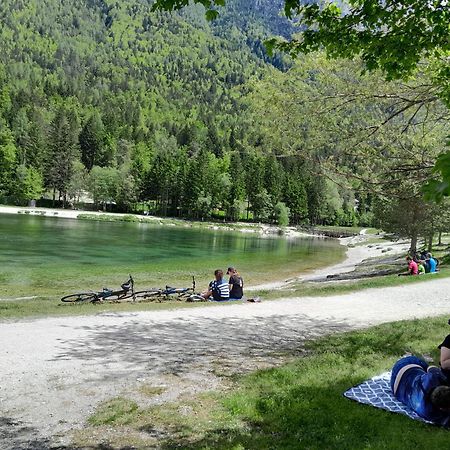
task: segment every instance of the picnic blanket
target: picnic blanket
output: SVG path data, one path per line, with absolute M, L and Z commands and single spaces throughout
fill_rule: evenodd
M 390 380 L 391 372 L 386 372 L 349 389 L 343 394 L 346 398 L 384 410 L 405 415 L 412 419 L 427 423 L 433 423 L 422 418 L 412 410 L 395 398 L 390 387 Z

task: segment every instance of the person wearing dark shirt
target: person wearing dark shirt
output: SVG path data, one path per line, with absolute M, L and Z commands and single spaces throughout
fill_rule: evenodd
M 242 299 L 243 295 L 243 287 L 244 283 L 242 278 L 234 267 L 228 267 L 227 275 L 230 275 L 229 281 L 230 297 L 231 299 L 235 299 L 237 300 Z
M 414 356 L 408 356 L 397 361 L 392 370 L 391 381 L 391 388 L 394 395 L 397 399 L 409 407 L 423 418 L 446 427 L 450 426 L 450 387 L 444 374 L 438 367 L 430 366 L 424 361 Z
M 437 347 L 440 349 L 440 364 L 442 371 L 447 378 L 447 379 L 450 383 L 450 335 L 447 335 L 443 342 Z M 450 325 L 450 321 L 449 319 L 449 323 Z

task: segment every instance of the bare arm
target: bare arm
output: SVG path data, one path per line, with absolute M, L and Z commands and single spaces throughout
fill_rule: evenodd
M 441 368 L 443 369 L 450 370 L 450 349 L 446 347 L 442 346 L 441 349 L 440 356 L 440 360 Z

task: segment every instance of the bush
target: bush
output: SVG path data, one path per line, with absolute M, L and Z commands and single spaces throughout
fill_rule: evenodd
M 275 214 L 276 221 L 279 226 L 285 226 L 289 225 L 290 210 L 289 209 L 286 205 L 286 204 L 282 202 L 278 202 L 275 206 L 274 210 Z

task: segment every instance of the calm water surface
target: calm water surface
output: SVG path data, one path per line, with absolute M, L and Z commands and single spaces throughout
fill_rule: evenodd
M 255 234 L 130 223 L 85 221 L 34 216 L 0 214 L 0 280 L 2 284 L 0 297 L 11 296 L 11 289 L 18 295 L 40 295 L 58 293 L 62 290 L 95 289 L 104 285 L 117 286 L 130 272 L 134 276 L 138 287 L 158 286 L 173 283 L 189 284 L 190 276 L 195 275 L 200 286 L 206 283 L 214 269 L 234 265 L 238 267 L 248 284 L 257 284 L 298 274 L 303 271 L 331 263 L 341 258 L 344 250 L 335 240 L 316 238 L 303 238 L 261 237 Z

